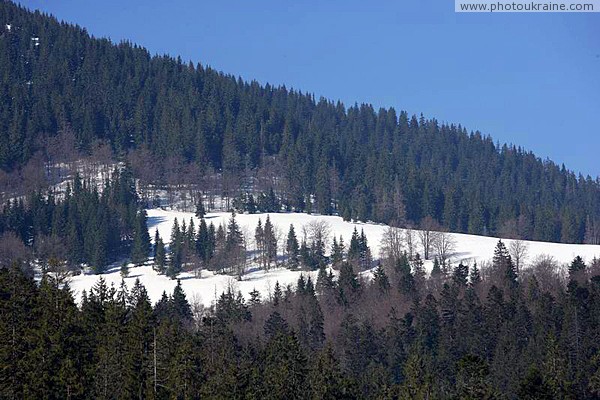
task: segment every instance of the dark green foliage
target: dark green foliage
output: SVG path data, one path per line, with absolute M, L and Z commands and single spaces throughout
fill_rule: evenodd
M 476 262 L 470 270 L 469 277 L 469 282 L 472 287 L 477 287 L 481 281 L 482 280 L 479 269 L 476 264 Z
M 188 302 L 181 286 L 181 282 L 182 281 L 178 280 L 172 296 L 173 308 L 175 315 L 179 320 L 184 321 L 191 321 L 192 317 L 192 313 L 190 305 Z
M 196 251 L 202 261 L 207 266 L 214 254 L 215 250 L 216 241 L 215 234 L 215 229 L 212 223 L 208 227 L 203 217 L 200 221 L 200 225 L 198 231 L 196 242 Z
M 169 243 L 170 257 L 169 262 L 166 270 L 166 274 L 172 279 L 175 279 L 182 269 L 183 260 L 184 256 L 183 254 L 184 248 L 183 249 L 184 243 L 183 242 L 184 236 L 180 228 L 177 218 L 175 217 L 171 232 L 170 245 Z M 185 227 L 185 220 L 183 223 Z
M 470 132 L 463 127 L 390 109 L 376 109 L 367 104 L 349 106 L 281 87 L 243 81 L 200 64 L 196 65 L 166 56 L 151 56 L 147 50 L 127 42 L 113 44 L 109 40 L 92 38 L 83 28 L 61 23 L 48 16 L 29 12 L 9 2 L 1 2 L 0 17 L 2 22 L 0 54 L 0 169 L 8 172 L 37 163 L 62 161 L 44 145 L 58 138 L 70 137 L 70 143 L 82 153 L 89 153 L 98 139 L 107 143 L 116 155 L 146 152 L 156 169 L 146 183 L 163 184 L 173 159 L 202 166 L 201 173 L 220 170 L 225 195 L 229 198 L 245 198 L 235 208 L 246 211 L 278 212 L 281 208 L 298 211 L 334 212 L 346 219 L 371 220 L 388 223 L 410 221 L 418 225 L 427 214 L 450 230 L 480 234 L 498 233 L 510 225 L 524 239 L 598 243 L 600 185 L 590 177 L 583 177 L 516 146 L 500 145 L 479 132 Z M 276 194 L 271 183 L 263 184 L 256 193 L 247 195 L 241 179 L 258 170 L 282 183 Z M 31 37 L 39 37 L 39 45 L 33 46 Z M 15 28 L 9 31 L 4 26 L 9 23 Z
M 507 249 L 503 242 L 499 240 L 494 251 L 493 263 L 493 267 L 498 275 L 504 288 L 508 290 L 511 290 L 515 288 L 517 284 L 517 275 L 515 266 Z
M 460 286 L 466 286 L 468 281 L 469 273 L 469 267 L 461 262 L 455 268 L 452 273 L 452 279 L 454 283 Z
M 91 290 L 83 293 L 80 308 L 75 305 L 68 285 L 61 287 L 46 277 L 36 284 L 17 264 L 0 270 L 0 398 L 216 398 L 415 398 L 497 399 L 510 398 L 537 399 L 596 399 L 599 392 L 598 309 L 600 302 L 599 278 L 573 280 L 554 295 L 544 291 L 533 276 L 526 283 L 513 288 L 510 297 L 490 282 L 496 278 L 488 273 L 477 285 L 465 285 L 466 268 L 456 267 L 452 279 L 445 279 L 438 292 L 424 286 L 420 295 L 405 296 L 392 289 L 382 296 L 383 271 L 379 267 L 373 284 L 359 285 L 349 263 L 343 263 L 338 280 L 322 267 L 316 291 L 311 278 L 300 277 L 295 293 L 277 284 L 270 300 L 259 301 L 260 295 L 254 290 L 248 307 L 242 295 L 229 289 L 218 297 L 215 306 L 204 310 L 202 320 L 196 320 L 180 283 L 152 307 L 145 289 L 138 280 L 129 291 L 124 282 L 116 289 L 100 278 Z M 341 291 L 356 296 L 345 302 L 336 302 Z M 407 259 L 394 274 L 409 270 Z M 481 290 L 486 297 L 481 302 L 477 294 Z M 390 279 L 390 290 L 399 283 Z
M 583 260 L 580 256 L 576 256 L 572 262 L 569 266 L 568 273 L 569 271 L 569 276 L 571 279 L 575 279 L 579 278 L 583 275 L 585 274 L 586 266 Z
M 544 380 L 538 368 L 532 366 L 521 382 L 517 394 L 519 399 L 528 400 L 551 400 L 555 398 L 550 387 Z
M 354 264 L 359 268 L 363 270 L 370 268 L 371 260 L 371 254 L 370 249 L 368 245 L 366 235 L 364 234 L 364 230 L 361 230 L 360 236 L 355 226 L 348 249 L 347 257 L 348 261 Z
M 338 241 L 335 236 L 334 236 L 331 248 L 331 253 L 330 260 L 333 267 L 338 267 L 340 263 L 344 260 L 344 252 L 345 248 L 342 236 L 341 235 L 338 243 Z
M 357 276 L 353 269 L 352 263 L 344 262 L 340 268 L 340 273 L 338 281 L 339 297 L 339 301 L 343 304 L 348 305 L 358 297 L 360 293 L 361 286 Z
M 255 290 L 248 304 L 241 294 L 229 288 L 195 320 L 180 283 L 153 307 L 139 280 L 131 289 L 110 287 L 101 278 L 76 307 L 68 285 L 43 277 L 37 282 L 23 272 L 28 264 L 2 260 L 0 271 L 0 398 L 94 399 L 99 398 L 415 398 L 514 398 L 597 399 L 600 393 L 600 281 L 580 257 L 572 261 L 568 286 L 547 290 L 535 276 L 518 276 L 504 245 L 499 242 L 490 272 L 460 264 L 448 275 L 440 262 L 428 281 L 420 258 L 401 257 L 386 271 L 378 267 L 373 284 L 362 284 L 353 268 L 369 265 L 367 238 L 355 231 L 346 263 L 338 241 L 333 262 L 340 270 L 338 279 L 328 268 L 323 243 L 292 243 L 286 250 L 308 268 L 318 270 L 316 288 L 310 278 L 299 280 L 296 293 L 276 283 L 271 299 L 262 301 Z M 71 130 L 80 151 L 88 152 L 96 139 L 106 140 L 119 156 L 147 147 L 153 158 L 181 157 L 182 162 L 201 162 L 222 173 L 223 190 L 232 198 L 240 195 L 242 173 L 281 168 L 272 175 L 284 182 L 277 194 L 269 185 L 247 197 L 248 210 L 337 212 L 346 219 L 411 220 L 417 224 L 427 214 L 455 230 L 490 234 L 514 225 L 520 236 L 547 240 L 596 241 L 598 185 L 514 147 L 498 147 L 488 138 L 461 128 L 364 105 L 349 108 L 286 89 L 249 83 L 167 57 L 152 57 L 139 47 L 90 38 L 84 31 L 2 1 L 0 11 L 0 167 L 7 172 L 27 164 L 44 141 Z M 145 216 L 139 211 L 132 172 L 125 166 L 99 190 L 76 176 L 62 198 L 42 191 L 7 203 L 0 216 L 0 231 L 13 233 L 23 245 L 33 249 L 42 236 L 55 235 L 66 244 L 65 257 L 72 263 L 85 262 L 102 272 L 107 263 L 130 252 L 136 263 L 144 262 L 149 250 Z M 226 258 L 233 254 L 241 270 L 245 264 L 242 233 L 233 215 L 226 228 L 183 221 L 174 225 L 168 264 L 161 238 L 155 235 L 155 268 L 176 277 L 194 250 L 208 267 L 221 270 L 233 264 Z M 33 36 L 40 37 L 40 46 L 31 46 Z M 16 27 L 8 33 L 5 21 Z
M 246 249 L 244 243 L 244 238 L 238 223 L 237 223 L 235 211 L 232 213 L 227 225 L 224 240 L 221 238 L 222 248 L 222 253 L 215 252 L 215 258 L 220 258 L 224 263 L 223 265 L 228 268 L 230 273 L 236 274 L 240 279 L 243 274 L 246 263 Z M 218 234 L 215 242 L 219 242 Z
M 251 214 L 259 212 L 260 213 L 269 213 L 281 211 L 281 205 L 280 200 L 276 195 L 272 187 L 265 193 L 260 193 L 257 195 L 258 203 L 255 199 L 255 196 L 251 193 L 245 192 L 233 200 L 233 208 L 239 212 L 246 212 Z
M 457 377 L 456 381 L 457 399 L 471 400 L 482 399 L 495 399 L 500 397 L 494 390 L 489 378 L 489 367 L 486 361 L 477 356 L 471 355 L 467 355 L 458 361 L 457 366 Z
M 215 309 L 215 317 L 218 322 L 225 325 L 231 322 L 237 322 L 250 320 L 251 316 L 247 308 L 245 301 L 240 292 L 235 293 L 230 287 L 227 291 L 222 293 L 217 301 Z
M 390 282 L 388 277 L 381 263 L 379 263 L 373 274 L 373 278 L 374 282 L 379 289 L 382 294 L 387 294 L 390 288 Z
M 407 254 L 403 253 L 396 263 L 395 267 L 395 271 L 399 281 L 398 284 L 398 288 L 401 293 L 405 295 L 413 295 L 416 289 L 414 276 L 413 276 Z
M 268 399 L 301 399 L 306 389 L 305 383 L 307 374 L 307 361 L 306 356 L 302 350 L 295 335 L 284 330 L 279 330 L 274 333 L 265 350 L 265 358 L 264 371 L 262 375 L 266 392 L 263 398 Z
M 196 217 L 200 219 L 203 219 L 206 213 L 206 211 L 202 200 L 201 199 L 197 201 L 195 213 Z
M 0 233 L 13 231 L 24 244 L 31 246 L 48 235 L 52 235 L 65 245 L 64 254 L 52 254 L 52 256 L 68 260 L 71 264 L 88 263 L 97 274 L 103 272 L 108 264 L 120 256 L 130 254 L 137 264 L 142 263 L 147 257 L 150 250 L 150 240 L 147 229 L 145 212 L 138 210 L 138 199 L 130 171 L 126 168 L 115 169 L 110 179 L 105 182 L 101 192 L 89 182 L 82 181 L 79 175 L 75 175 L 72 186 L 68 185 L 64 198 L 56 200 L 51 192 L 31 194 L 26 203 L 22 201 L 8 201 L 0 213 Z
M 339 363 L 336 359 L 332 346 L 328 346 L 318 354 L 315 367 L 310 372 L 308 378 L 308 386 L 309 398 L 315 400 L 326 400 L 353 399 L 357 397 L 356 391 L 350 384 L 349 380 L 341 370 Z
M 162 273 L 166 273 L 166 253 L 165 246 L 161 238 L 157 235 L 155 246 L 154 268 L 157 272 Z
M 298 242 L 294 228 L 293 224 L 290 224 L 290 228 L 288 232 L 286 244 L 286 251 L 288 258 L 287 262 L 290 269 L 295 269 L 299 267 L 299 253 L 300 251 Z
M 147 226 L 147 216 L 145 210 L 138 212 L 135 218 L 135 222 L 133 236 L 132 252 L 131 253 L 132 262 L 136 265 L 141 265 L 147 260 L 150 249 L 150 238 Z

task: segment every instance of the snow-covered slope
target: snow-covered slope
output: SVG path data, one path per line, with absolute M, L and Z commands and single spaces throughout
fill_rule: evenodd
M 273 269 L 269 271 L 254 270 L 246 274 L 241 281 L 237 281 L 234 277 L 214 274 L 209 271 L 202 271 L 201 277 L 197 278 L 191 273 L 180 274 L 182 285 L 189 299 L 208 305 L 224 290 L 231 284 L 245 296 L 255 288 L 265 297 L 270 293 L 277 281 L 284 287 L 289 284 L 295 284 L 302 272 L 307 276 L 308 272 L 292 271 L 285 269 Z M 330 229 L 330 238 L 343 236 L 344 242 L 348 244 L 355 226 L 359 232 L 363 229 L 375 259 L 379 256 L 381 239 L 386 226 L 378 224 L 345 222 L 341 217 L 312 215 L 297 213 L 270 214 L 271 220 L 280 233 L 280 247 L 283 247 L 290 224 L 294 225 L 296 233 L 301 241 L 303 228 L 314 221 L 326 221 Z M 568 264 L 577 254 L 589 261 L 595 256 L 600 256 L 600 245 L 565 244 L 528 241 L 528 260 L 532 260 L 538 255 L 545 254 L 553 256 L 559 263 Z M 465 261 L 470 262 L 488 260 L 492 258 L 498 238 L 461 234 L 451 234 L 456 242 L 456 248 L 451 262 Z M 150 266 L 130 268 L 129 278 L 124 279 L 130 288 L 137 277 L 147 289 L 152 302 L 157 301 L 164 291 L 171 294 L 176 282 L 156 273 Z M 165 243 L 169 243 L 171 230 L 175 217 L 181 225 L 185 219 L 187 225 L 192 217 L 197 229 L 199 222 L 193 213 L 151 209 L 148 212 L 148 226 L 152 239 L 157 228 Z M 259 217 L 264 222 L 266 214 L 240 214 L 235 217 L 251 243 Z M 79 299 L 83 290 L 88 290 L 96 283 L 98 275 L 81 275 L 73 278 L 70 285 Z M 226 224 L 230 217 L 229 213 L 209 213 L 206 217 L 206 221 L 215 225 Z M 119 285 L 121 281 L 119 269 L 115 268 L 102 276 L 110 284 Z M 431 262 L 426 262 L 426 268 L 431 268 Z M 312 276 L 316 279 L 316 273 L 312 271 Z

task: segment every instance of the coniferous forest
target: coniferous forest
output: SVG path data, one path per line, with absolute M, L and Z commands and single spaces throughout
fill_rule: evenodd
M 498 241 L 489 263 L 452 260 L 455 244 L 449 231 L 556 242 L 600 244 L 600 180 L 580 175 L 517 146 L 496 144 L 488 135 L 431 118 L 364 104 L 346 105 L 286 87 L 248 81 L 170 56 L 154 55 L 136 44 L 93 37 L 81 28 L 0 0 L 0 399 L 600 399 L 600 260 L 577 257 L 563 267 L 550 255 L 540 255 L 524 268 L 526 245 L 522 240 Z M 372 254 L 364 229 L 355 229 L 346 247 L 342 236 L 329 238 L 327 222 L 317 220 L 282 232 L 267 214 L 251 232 L 238 224 L 235 213 L 274 213 L 288 211 L 338 215 L 347 220 L 385 222 L 380 258 Z M 299 274 L 297 282 L 243 295 L 236 286 L 250 265 L 261 271 L 285 267 Z M 169 242 L 160 237 L 158 226 L 151 241 L 145 208 L 166 206 L 194 210 L 198 222 L 174 219 Z M 201 279 L 202 271 L 232 276 L 227 290 L 197 298 L 186 297 L 182 279 Z M 176 286 L 153 305 L 145 286 L 129 274 L 130 265 L 147 267 L 156 279 L 168 276 Z M 115 273 L 121 264 L 121 285 L 109 285 L 101 274 L 91 290 L 73 291 L 71 277 L 83 273 Z M 227 223 L 214 224 L 207 212 L 219 209 L 233 212 Z M 425 260 L 432 260 L 432 271 L 425 271 Z
M 210 309 L 188 300 L 179 284 L 153 306 L 143 285 L 109 287 L 102 278 L 82 299 L 80 307 L 75 304 L 68 284 L 60 285 L 48 274 L 38 284 L 25 274 L 17 262 L 0 270 L 0 398 L 62 399 L 161 399 L 240 398 L 285 399 L 597 399 L 600 395 L 600 261 L 595 259 L 588 266 L 577 256 L 570 265 L 566 278 L 559 275 L 550 258 L 519 274 L 503 242 L 498 242 L 491 267 L 480 271 L 476 265 L 436 266 L 428 278 L 417 261 L 409 261 L 406 254 L 385 259 L 369 282 L 355 274 L 357 264 L 349 258 L 338 261 L 339 276 L 335 278 L 322 267 L 316 280 L 301 276 L 296 285 L 285 287 L 276 284 L 267 297 L 254 291 L 247 302 L 233 287 L 221 294 Z
M 0 79 L 0 186 L 15 188 L 18 181 L 40 165 L 63 163 L 68 143 L 82 154 L 91 154 L 101 146 L 107 146 L 112 157 L 132 162 L 136 176 L 146 185 L 182 185 L 217 181 L 218 195 L 233 199 L 242 197 L 257 180 L 266 194 L 273 190 L 286 210 L 335 213 L 349 219 L 418 226 L 427 216 L 451 231 L 519 237 L 525 239 L 599 244 L 600 240 L 600 187 L 598 180 L 581 176 L 518 147 L 498 144 L 480 132 L 470 132 L 462 125 L 446 124 L 392 109 L 375 109 L 367 104 L 348 106 L 287 88 L 243 81 L 200 64 L 196 65 L 166 56 L 151 56 L 145 49 L 130 43 L 113 44 L 109 40 L 93 38 L 81 27 L 59 22 L 52 17 L 27 10 L 8 2 L 0 3 Z

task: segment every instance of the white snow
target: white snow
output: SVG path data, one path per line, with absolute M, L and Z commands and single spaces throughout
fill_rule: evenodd
M 5 25 L 7 30 L 10 32 L 12 28 L 12 25 L 11 24 L 7 24 Z
M 196 278 L 192 273 L 184 273 L 179 276 L 183 287 L 189 299 L 208 305 L 231 284 L 245 296 L 255 288 L 261 293 L 263 298 L 268 296 L 277 281 L 284 289 L 288 284 L 295 285 L 300 274 L 309 275 L 316 279 L 316 272 L 292 271 L 282 268 L 267 271 L 256 270 L 246 273 L 240 282 L 231 276 L 215 274 L 209 271 L 202 271 L 200 278 Z M 331 216 L 310 215 L 301 213 L 269 213 L 272 222 L 278 231 L 280 248 L 284 247 L 290 224 L 293 224 L 299 241 L 303 238 L 303 227 L 314 221 L 326 221 L 330 228 L 329 244 L 334 236 L 342 236 L 347 247 L 355 226 L 359 231 L 364 230 L 374 258 L 378 258 L 381 239 L 386 226 L 381 224 L 345 222 L 341 217 Z M 594 256 L 600 256 L 600 245 L 565 244 L 527 241 L 528 249 L 528 261 L 532 260 L 538 255 L 551 255 L 561 264 L 568 265 L 577 254 L 589 262 Z M 451 259 L 453 263 L 464 261 L 469 262 L 491 260 L 498 238 L 455 233 L 451 234 L 456 242 L 456 249 Z M 163 275 L 158 275 L 150 265 L 138 267 L 131 267 L 129 277 L 124 279 L 130 289 L 137 277 L 145 287 L 152 301 L 157 302 L 165 290 L 169 295 L 177 283 Z M 169 243 L 171 230 L 175 217 L 181 225 L 184 220 L 187 226 L 192 217 L 197 230 L 200 221 L 192 213 L 149 208 L 147 211 L 149 232 L 152 239 L 157 228 L 164 243 Z M 238 214 L 236 218 L 249 242 L 249 248 L 253 249 L 254 230 L 260 217 L 264 223 L 268 214 Z M 72 278 L 70 285 L 79 301 L 83 290 L 89 290 L 98 280 L 98 275 L 80 275 Z M 226 224 L 230 217 L 229 213 L 207 213 L 206 221 L 215 225 Z M 117 288 L 121 281 L 119 268 L 116 268 L 102 275 L 109 285 L 114 284 Z M 431 269 L 431 261 L 427 261 L 425 267 Z M 508 246 L 511 240 L 504 240 Z

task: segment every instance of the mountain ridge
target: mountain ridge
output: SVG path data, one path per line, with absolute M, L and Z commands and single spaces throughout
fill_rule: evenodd
M 280 86 L 245 81 L 200 65 L 184 64 L 179 57 L 153 56 L 145 49 L 127 42 L 117 44 L 90 36 L 86 30 L 38 12 L 33 13 L 11 3 L 0 3 L 1 98 L 5 106 L 0 114 L 0 166 L 5 173 L 21 169 L 37 155 L 46 162 L 60 161 L 61 154 L 50 154 L 45 143 L 56 137 L 73 136 L 76 149 L 89 154 L 99 142 L 108 144 L 114 156 L 138 165 L 144 157 L 152 159 L 152 174 L 146 176 L 138 169 L 138 176 L 145 185 L 173 184 L 187 164 L 195 166 L 198 176 L 219 175 L 218 190 L 235 199 L 245 194 L 243 183 L 246 176 L 267 176 L 259 186 L 258 191 L 274 190 L 286 209 L 340 214 L 343 218 L 420 226 L 428 216 L 451 231 L 479 234 L 507 233 L 527 239 L 575 243 L 600 241 L 600 186 L 597 179 L 585 178 L 516 146 L 496 145 L 489 136 L 467 131 L 464 127 L 382 108 L 376 111 L 370 104 L 349 106 Z

